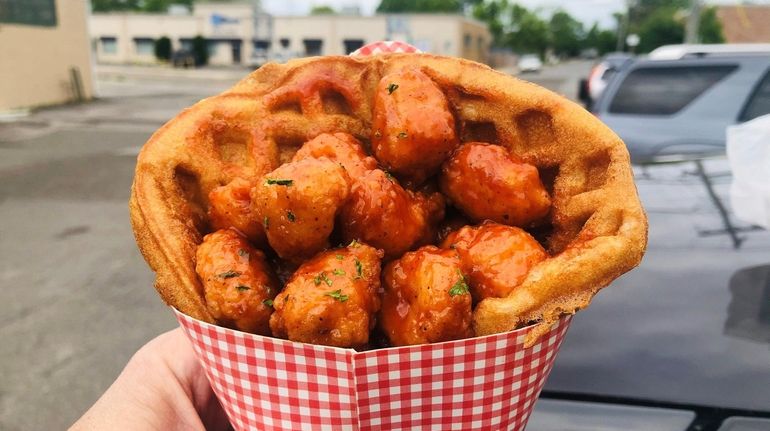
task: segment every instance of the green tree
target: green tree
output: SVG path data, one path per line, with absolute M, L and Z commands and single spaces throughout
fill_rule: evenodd
M 699 29 L 699 38 L 702 43 L 724 43 L 725 41 L 722 29 L 722 26 L 716 14 L 716 8 L 712 6 L 703 9 L 701 13 Z
M 498 1 L 494 0 L 492 1 L 485 1 L 476 3 L 472 9 L 472 16 L 477 19 L 487 24 L 489 30 L 493 38 L 493 45 L 498 46 L 503 46 L 505 39 L 505 30 L 501 18 L 510 6 L 507 0 Z
M 582 42 L 582 46 L 585 48 L 593 48 L 597 50 L 600 55 L 614 51 L 616 47 L 617 36 L 616 32 L 609 30 L 604 30 L 599 28 L 597 23 L 594 23 L 585 36 Z
M 331 7 L 327 5 L 322 5 L 320 6 L 313 6 L 310 12 L 310 15 L 332 15 L 336 14 L 336 11 Z
M 685 31 L 684 25 L 681 21 L 676 19 L 675 14 L 677 9 L 672 7 L 665 7 L 659 9 L 651 14 L 640 26 L 638 32 L 640 38 L 640 42 L 638 48 L 638 52 L 648 52 L 662 45 L 682 43 Z
M 507 41 L 506 45 L 518 52 L 523 53 L 534 53 L 543 57 L 549 45 L 549 31 L 547 23 L 541 19 L 534 13 L 520 5 L 514 4 L 511 9 L 511 30 L 506 36 Z
M 376 10 L 379 13 L 394 13 L 417 12 L 422 12 L 461 13 L 463 10 L 463 2 L 459 0 L 382 0 Z
M 156 39 L 154 43 L 154 51 L 155 57 L 159 60 L 163 60 L 168 61 L 171 57 L 171 52 L 172 48 L 171 41 L 168 37 L 164 36 L 163 37 Z
M 180 4 L 192 8 L 193 0 L 91 0 L 93 12 L 129 11 L 156 12 L 154 13 L 166 12 L 169 6 L 173 4 Z
M 91 3 L 93 12 L 127 11 L 137 11 L 141 9 L 139 0 L 92 0 Z
M 564 10 L 557 10 L 552 16 L 549 23 L 550 38 L 554 52 L 558 55 L 568 57 L 572 57 L 576 56 L 580 53 L 584 32 L 582 23 L 576 20 Z
M 208 43 L 204 37 L 197 35 L 192 40 L 192 53 L 195 59 L 196 65 L 205 65 L 208 63 L 209 55 L 208 47 Z
M 654 16 L 659 14 L 662 10 L 666 10 L 666 15 L 668 12 L 689 8 L 691 0 L 636 0 L 630 10 L 629 20 L 631 30 L 639 31 L 646 21 Z M 660 18 L 655 19 L 660 20 Z

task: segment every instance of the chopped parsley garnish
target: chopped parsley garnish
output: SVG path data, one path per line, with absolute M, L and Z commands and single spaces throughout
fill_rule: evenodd
M 244 249 L 239 249 L 238 251 L 238 255 L 242 257 L 248 257 L 249 255 L 248 251 Z
M 265 229 L 268 229 L 269 225 L 269 220 L 267 216 L 264 216 L 263 221 L 263 225 Z
M 289 210 L 287 210 L 287 217 L 290 222 L 295 222 L 296 218 L 295 214 Z
M 338 268 L 333 270 L 333 274 L 336 275 L 340 276 L 341 275 L 345 275 L 345 271 L 342 269 Z
M 266 299 L 262 301 L 263 304 L 269 307 L 273 307 L 274 305 L 274 301 L 271 299 Z
M 398 133 L 397 137 L 403 139 L 406 138 L 408 136 L 407 133 L 402 131 L 403 132 Z
M 398 85 L 394 83 L 390 83 L 387 88 L 388 92 L 388 94 L 392 94 L 399 86 Z
M 323 282 L 327 284 L 327 286 L 332 286 L 333 282 L 331 279 L 329 279 L 325 272 L 322 272 L 315 277 L 314 278 L 314 284 L 317 286 L 321 284 L 321 282 Z
M 349 244 L 348 247 L 353 248 L 355 248 L 359 246 L 360 244 L 357 240 L 353 239 Z
M 241 273 L 233 270 L 228 270 L 228 271 L 218 274 L 218 277 L 225 279 L 241 276 Z
M 469 293 L 469 288 L 465 280 L 465 276 L 458 270 L 458 273 L 460 277 L 456 283 L 451 287 L 449 291 L 449 295 L 452 296 L 460 295 Z
M 250 286 L 244 285 L 239 285 L 235 287 L 237 290 L 242 292 L 248 290 L 250 290 Z
M 355 279 L 359 279 L 362 278 L 363 274 L 363 270 L 362 263 L 356 257 L 355 262 L 356 272 L 357 274 Z
M 290 186 L 293 184 L 293 180 L 289 179 L 279 179 L 267 178 L 265 182 L 265 185 L 273 185 Z
M 345 257 L 341 254 L 336 254 L 335 256 L 337 260 L 343 260 L 344 258 Z
M 328 291 L 325 295 L 331 297 L 336 300 L 340 302 L 344 302 L 348 300 L 349 296 L 341 293 L 341 289 L 337 289 L 337 290 L 329 292 Z

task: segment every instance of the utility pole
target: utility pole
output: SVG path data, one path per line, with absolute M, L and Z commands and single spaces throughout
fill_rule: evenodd
M 630 13 L 633 0 L 625 0 L 626 8 L 625 12 L 621 18 L 618 23 L 617 38 L 616 48 L 616 52 L 623 52 L 625 44 L 626 34 L 628 32 L 629 20 Z
M 690 0 L 691 2 L 689 14 L 687 18 L 684 44 L 696 44 L 700 42 L 699 37 L 699 27 L 702 4 L 702 0 Z

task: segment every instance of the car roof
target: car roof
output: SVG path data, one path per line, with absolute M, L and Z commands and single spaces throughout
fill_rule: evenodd
M 756 44 L 688 44 L 666 45 L 657 48 L 649 53 L 647 58 L 654 60 L 675 60 L 690 57 L 717 56 L 739 54 L 770 54 L 770 44 L 754 43 Z

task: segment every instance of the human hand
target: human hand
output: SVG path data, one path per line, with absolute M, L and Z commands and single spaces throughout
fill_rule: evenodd
M 116 380 L 100 398 L 69 430 L 76 431 L 97 429 L 178 430 L 226 430 L 231 429 L 227 418 L 212 390 L 203 370 L 196 359 L 191 344 L 179 328 L 158 336 L 140 349 L 131 359 Z

